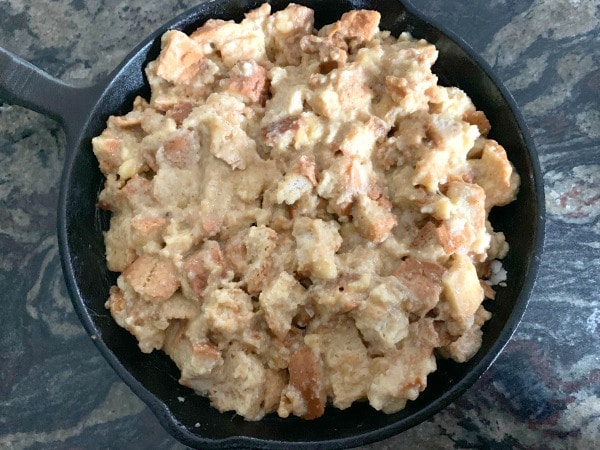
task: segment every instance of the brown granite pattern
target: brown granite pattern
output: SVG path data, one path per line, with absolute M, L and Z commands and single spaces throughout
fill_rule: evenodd
M 600 0 L 412 0 L 416 7 L 457 32 L 490 62 L 522 108 L 540 154 L 544 175 L 548 214 L 546 251 L 538 283 L 526 314 L 511 342 L 489 371 L 465 395 L 430 420 L 398 436 L 364 448 L 377 449 L 420 446 L 432 449 L 459 448 L 592 448 L 600 442 L 600 240 Z M 86 336 L 71 306 L 62 277 L 55 234 L 55 214 L 61 166 L 65 156 L 65 141 L 60 127 L 49 118 L 0 101 L 0 350 L 0 448 L 182 448 L 164 431 L 144 404 L 119 380 Z M 106 0 L 6 0 L 0 3 L 0 44 L 60 78 L 73 83 L 89 84 L 114 68 L 139 41 L 165 21 L 197 3 L 189 0 L 130 0 L 126 3 Z

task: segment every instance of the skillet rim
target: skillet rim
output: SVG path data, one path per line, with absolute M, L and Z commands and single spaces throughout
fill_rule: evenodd
M 66 123 L 68 153 L 63 169 L 58 206 L 58 236 L 62 267 L 69 293 L 77 315 L 102 355 L 119 376 L 128 386 L 151 410 L 165 429 L 180 442 L 194 447 L 213 448 L 251 447 L 256 448 L 280 448 L 289 444 L 303 448 L 344 448 L 372 443 L 400 433 L 428 419 L 458 398 L 482 376 L 500 354 L 512 336 L 524 314 L 535 284 L 543 251 L 545 231 L 545 208 L 543 182 L 538 155 L 524 118 L 514 98 L 487 62 L 458 35 L 435 20 L 428 18 L 413 5 L 412 0 L 387 0 L 397 2 L 413 19 L 436 30 L 459 47 L 491 81 L 498 90 L 513 116 L 525 145 L 531 172 L 527 174 L 532 178 L 537 212 L 531 258 L 522 286 L 514 305 L 497 338 L 479 362 L 467 371 L 462 379 L 423 408 L 409 416 L 377 429 L 353 436 L 312 442 L 306 441 L 298 442 L 262 439 L 246 436 L 232 436 L 220 439 L 203 437 L 194 433 L 179 421 L 164 402 L 143 386 L 133 374 L 128 371 L 102 338 L 90 312 L 84 302 L 78 283 L 78 278 L 72 263 L 72 254 L 67 233 L 67 206 L 75 160 L 84 143 L 85 133 L 103 96 L 121 72 L 136 55 L 151 48 L 165 31 L 191 23 L 190 19 L 198 16 L 199 11 L 205 11 L 221 1 L 209 0 L 186 10 L 160 27 L 138 44 L 94 91 L 95 97 L 80 128 L 75 130 Z M 340 6 L 367 7 L 369 3 L 359 0 L 339 1 Z M 246 12 L 264 2 L 252 0 L 247 2 Z

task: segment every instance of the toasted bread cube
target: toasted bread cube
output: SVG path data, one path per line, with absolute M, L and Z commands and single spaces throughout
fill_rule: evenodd
M 163 159 L 171 166 L 180 169 L 190 169 L 198 161 L 199 157 L 198 153 L 199 147 L 198 137 L 195 132 L 186 131 L 178 131 L 172 134 L 169 138 L 157 152 L 157 156 L 160 166 Z
M 222 288 L 211 291 L 205 300 L 203 306 L 203 311 L 206 318 L 208 327 L 212 330 L 225 336 L 231 338 L 244 331 L 249 325 L 254 313 L 250 296 L 242 290 L 237 288 Z
M 217 285 L 226 276 L 226 269 L 224 259 L 219 245 L 216 241 L 208 240 L 199 249 L 186 256 L 183 260 L 183 274 L 193 293 L 198 299 L 203 299 L 206 289 L 210 283 L 211 287 Z
M 267 72 L 265 68 L 254 61 L 243 61 L 236 64 L 231 72 L 231 77 L 225 82 L 226 90 L 229 92 L 240 95 L 251 103 L 257 103 L 264 104 L 269 87 L 269 81 L 267 77 Z
M 283 340 L 288 332 L 291 328 L 292 320 L 298 311 L 300 306 L 305 304 L 307 300 L 307 295 L 305 290 L 302 286 L 293 276 L 283 270 L 259 295 L 259 303 L 265 313 L 265 318 L 269 327 L 276 337 Z
M 335 261 L 335 254 L 341 245 L 342 239 L 338 232 L 339 225 L 331 220 L 327 222 L 320 219 L 312 219 L 305 217 L 301 217 L 294 222 L 293 231 L 297 246 L 296 253 L 298 262 L 299 270 L 308 274 L 313 277 L 326 280 L 337 278 L 337 269 Z
M 481 347 L 483 334 L 481 328 L 484 323 L 491 318 L 491 313 L 485 310 L 483 306 L 480 306 L 476 312 L 473 324 L 457 339 L 449 343 L 440 349 L 440 352 L 442 356 L 451 358 L 457 362 L 462 363 L 467 361 L 473 357 Z
M 101 135 L 92 139 L 93 151 L 99 163 L 100 169 L 103 174 L 115 173 L 123 162 L 121 156 L 122 141 L 119 138 L 111 137 L 106 132 Z
M 186 380 L 188 380 L 209 375 L 216 367 L 223 365 L 223 359 L 220 350 L 206 338 L 200 336 L 192 340 L 188 335 L 189 325 L 187 321 L 177 320 L 172 322 L 166 332 L 166 336 L 163 349 L 174 361 L 181 371 L 181 381 L 184 385 Z
M 454 254 L 452 264 L 446 273 L 442 277 L 443 293 L 451 308 L 451 315 L 458 320 L 463 321 L 473 316 L 484 299 L 484 293 L 479 281 L 475 267 L 469 258 L 460 254 Z
M 282 66 L 291 65 L 299 65 L 302 56 L 300 42 L 303 37 L 312 34 L 314 23 L 314 10 L 301 5 L 291 4 L 284 9 L 273 14 L 269 21 L 269 44 L 272 54 L 276 55 L 276 62 Z
M 262 406 L 265 396 L 265 380 L 267 371 L 257 356 L 233 345 L 226 353 L 224 359 L 224 364 L 219 371 L 220 375 L 213 378 L 212 388 L 208 392 L 212 405 L 221 411 L 235 411 L 248 420 L 259 420 L 264 416 L 265 412 Z
M 195 73 L 194 66 L 205 56 L 202 47 L 184 33 L 177 30 L 169 30 L 161 37 L 161 43 L 162 49 L 156 65 L 156 74 L 160 77 L 166 80 L 174 83 L 181 82 L 185 83 L 190 81 Z
M 296 400 L 297 406 L 292 400 L 292 412 L 306 419 L 314 419 L 321 416 L 324 412 L 326 399 L 324 382 L 319 358 L 309 346 L 303 346 L 291 354 L 288 370 L 289 374 L 289 382 L 291 397 L 295 394 L 301 397 Z
M 475 182 L 482 187 L 485 193 L 485 207 L 488 212 L 494 206 L 499 206 L 504 205 L 514 200 L 520 182 L 519 177 L 507 157 L 505 149 L 495 141 L 487 140 L 484 145 L 481 158 L 469 160 L 469 164 L 475 175 Z
M 415 400 L 419 394 L 424 390 L 427 384 L 427 375 L 436 369 L 436 362 L 432 347 L 421 342 L 412 330 L 409 337 L 403 340 L 397 350 L 387 354 L 383 357 L 373 360 L 372 367 L 373 375 L 371 384 L 368 390 L 369 403 L 376 409 L 389 414 L 405 408 L 407 400 Z M 415 324 L 410 327 L 415 330 Z
M 351 312 L 357 328 L 361 332 L 363 339 L 371 345 L 371 349 L 380 352 L 388 351 L 408 335 L 408 327 L 409 323 L 408 316 L 402 311 L 402 304 L 405 299 L 402 291 L 392 284 L 383 282 L 372 289 L 367 298 L 359 307 Z
M 317 184 L 315 169 L 315 162 L 314 158 L 302 155 L 292 166 L 283 179 L 278 184 L 276 194 L 276 200 L 278 204 L 285 203 L 291 205 L 295 203 L 304 195 L 310 192 Z
M 440 299 L 440 295 L 442 292 L 442 277 L 445 271 L 444 267 L 436 263 L 428 262 L 409 257 L 400 264 L 395 274 L 406 288 L 407 292 L 407 303 L 406 307 L 408 311 L 419 316 L 423 316 L 437 305 Z
M 456 253 L 471 253 L 478 258 L 485 258 L 485 254 L 490 244 L 491 237 L 486 228 L 485 192 L 479 185 L 460 181 L 451 181 L 447 186 L 446 196 L 451 202 L 452 206 L 449 216 L 437 229 L 437 236 L 446 254 L 450 255 Z
M 378 28 L 381 17 L 380 12 L 369 10 L 355 10 L 344 13 L 339 21 L 329 26 L 323 28 L 319 34 L 324 34 L 328 36 L 339 34 L 345 38 L 350 39 L 356 38 L 365 41 L 371 40 Z
M 171 262 L 166 259 L 151 255 L 142 255 L 135 260 L 123 273 L 124 278 L 133 288 L 138 293 L 143 296 L 160 301 L 166 300 L 173 295 L 180 285 L 175 268 Z
M 340 409 L 346 409 L 354 402 L 365 397 L 371 380 L 371 375 L 367 350 L 356 327 L 351 319 L 342 317 L 319 327 L 312 333 L 306 334 L 305 343 L 321 355 L 329 381 L 330 389 L 328 393 L 334 406 Z
M 359 233 L 367 239 L 377 244 L 381 243 L 388 238 L 392 230 L 397 224 L 396 216 L 390 210 L 392 205 L 381 205 L 381 203 L 375 200 L 371 200 L 368 196 L 360 196 L 354 204 L 352 212 L 353 221 Z

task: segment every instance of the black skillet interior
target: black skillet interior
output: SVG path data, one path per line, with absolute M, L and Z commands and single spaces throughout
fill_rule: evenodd
M 106 270 L 102 231 L 107 228 L 108 216 L 96 207 L 96 200 L 103 181 L 91 150 L 90 139 L 101 132 L 109 114 L 123 114 L 129 110 L 135 95 L 149 96 L 142 68 L 158 55 L 160 44 L 159 35 L 170 27 L 190 32 L 209 18 L 242 19 L 243 13 L 261 4 L 256 1 L 206 1 L 158 31 L 133 52 L 115 72 L 90 113 L 85 126 L 71 140 L 72 151 L 65 166 L 59 214 L 59 235 L 66 279 L 78 314 L 104 356 L 131 388 L 146 402 L 169 432 L 186 444 L 203 448 L 212 447 L 244 446 L 280 448 L 285 442 L 313 448 L 355 446 L 385 438 L 419 423 L 447 405 L 478 379 L 502 349 L 516 327 L 524 311 L 534 280 L 542 244 L 542 194 L 537 159 L 523 122 L 510 97 L 481 67 L 481 60 L 464 50 L 456 37 L 451 38 L 414 11 L 408 12 L 398 0 L 302 0 L 298 2 L 314 8 L 317 27 L 335 21 L 347 10 L 360 8 L 375 9 L 382 13 L 381 29 L 391 30 L 395 35 L 408 31 L 435 44 L 441 52 L 434 69 L 443 84 L 458 86 L 469 94 L 478 108 L 485 111 L 492 125 L 491 137 L 504 145 L 522 180 L 519 196 L 513 204 L 493 212 L 494 227 L 505 232 L 512 249 L 503 264 L 508 272 L 508 286 L 499 290 L 497 300 L 486 305 L 495 315 L 485 326 L 482 348 L 472 360 L 464 364 L 440 361 L 438 370 L 428 378 L 428 387 L 416 401 L 410 402 L 405 410 L 391 415 L 380 414 L 364 404 L 357 404 L 344 411 L 328 408 L 324 416 L 314 421 L 305 421 L 295 418 L 283 420 L 271 415 L 258 422 L 247 422 L 231 413 L 222 414 L 210 407 L 208 401 L 178 384 L 178 369 L 161 351 L 146 356 L 140 352 L 134 338 L 114 322 L 104 307 L 110 286 L 116 281 L 116 275 Z M 274 10 L 283 8 L 288 2 L 271 1 Z

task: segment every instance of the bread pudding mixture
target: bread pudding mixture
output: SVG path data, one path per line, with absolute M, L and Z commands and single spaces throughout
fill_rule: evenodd
M 379 29 L 380 13 L 366 10 L 348 12 L 337 22 L 315 31 L 312 10 L 295 4 L 272 14 L 266 3 L 238 23 L 211 19 L 189 36 L 174 29 L 163 34 L 161 55 L 145 69 L 152 90 L 150 102 L 138 97 L 128 115 L 110 118 L 106 130 L 92 141 L 106 183 L 98 204 L 113 213 L 105 239 L 108 268 L 120 274 L 106 304 L 117 323 L 135 336 L 143 353 L 162 349 L 181 369 L 181 383 L 209 398 L 213 406 L 256 421 L 269 412 L 312 419 L 323 415 L 327 402 L 340 409 L 365 399 L 376 409 L 393 414 L 425 389 L 428 374 L 436 369 L 436 355 L 462 362 L 474 356 L 481 344 L 481 327 L 490 315 L 482 306 L 483 297 L 494 298 L 494 290 L 484 280 L 489 277 L 491 260 L 502 258 L 508 250 L 503 234 L 494 231 L 486 217 L 492 207 L 513 201 L 519 182 L 502 146 L 486 137 L 491 125 L 462 90 L 439 86 L 431 68 L 438 56 L 435 46 L 404 33 L 397 38 Z

